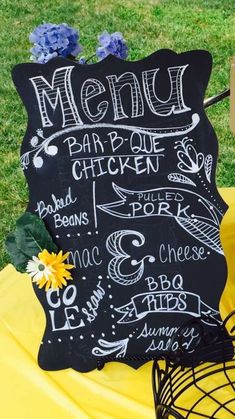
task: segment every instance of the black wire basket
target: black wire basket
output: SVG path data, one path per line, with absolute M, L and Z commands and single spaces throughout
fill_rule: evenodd
M 233 335 L 235 327 L 231 326 L 229 331 L 227 330 L 230 322 L 235 313 L 235 310 L 221 324 L 211 317 L 210 321 L 215 322 L 216 332 L 212 335 L 207 332 L 204 326 L 204 318 L 199 318 L 186 323 L 177 331 L 172 341 L 171 349 L 174 342 L 178 341 L 178 351 L 170 350 L 161 360 L 157 359 L 153 362 L 152 379 L 156 418 L 159 419 L 166 419 L 170 418 L 183 419 L 205 418 L 224 419 L 235 418 L 235 361 L 234 357 L 235 339 Z M 184 344 L 184 331 L 189 327 L 197 328 L 198 332 L 198 339 L 193 348 L 185 349 Z

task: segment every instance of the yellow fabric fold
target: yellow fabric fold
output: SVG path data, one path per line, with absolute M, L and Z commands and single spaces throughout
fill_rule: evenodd
M 0 365 L 1 387 L 0 397 L 1 415 L 4 419 L 124 419 L 155 419 L 151 383 L 151 371 L 152 363 L 148 362 L 138 370 L 134 370 L 126 365 L 118 363 L 108 363 L 102 371 L 97 370 L 84 374 L 70 369 L 53 372 L 44 371 L 40 369 L 37 363 L 37 355 L 45 324 L 45 316 L 40 304 L 34 294 L 31 283 L 26 275 L 18 273 L 12 265 L 8 265 L 0 273 Z M 235 188 L 224 188 L 219 191 L 230 207 L 222 222 L 221 237 L 228 265 L 228 281 L 220 303 L 222 318 L 235 308 Z M 180 403 L 187 407 L 197 398 L 198 390 L 191 390 L 181 396 Z M 225 378 L 218 375 L 203 382 L 203 388 L 209 390 Z M 225 402 L 231 398 L 231 389 L 225 389 L 215 394 L 218 400 Z M 207 402 L 203 408 L 207 412 L 214 408 L 212 400 Z M 231 416 L 221 410 L 216 417 L 227 419 Z M 231 371 L 231 376 L 235 381 L 235 372 Z

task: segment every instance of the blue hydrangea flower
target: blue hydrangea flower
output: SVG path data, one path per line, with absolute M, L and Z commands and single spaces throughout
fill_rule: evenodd
M 82 50 L 82 48 L 78 41 L 79 41 L 79 35 L 78 31 L 64 23 L 58 25 L 50 23 L 43 23 L 34 29 L 34 31 L 30 34 L 29 38 L 30 42 L 34 45 L 30 50 L 31 54 L 32 54 L 30 58 L 35 62 L 41 63 L 45 63 L 54 57 L 61 56 L 66 57 L 71 56 L 76 57 Z
M 81 56 L 78 61 L 80 65 L 81 64 L 85 64 L 87 59 L 86 58 L 85 56 Z
M 98 36 L 98 40 L 101 46 L 97 46 L 96 53 L 97 57 L 101 60 L 107 56 L 107 55 L 112 54 L 122 59 L 123 59 L 127 58 L 128 54 L 128 48 L 126 44 L 126 41 L 123 37 L 122 33 L 118 32 L 115 32 L 111 34 L 109 33 L 105 30 L 103 33 Z

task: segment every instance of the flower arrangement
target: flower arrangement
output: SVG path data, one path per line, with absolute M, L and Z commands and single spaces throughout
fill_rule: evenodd
M 26 271 L 31 277 L 33 282 L 35 282 L 41 289 L 44 285 L 46 291 L 50 288 L 61 288 L 67 285 L 67 280 L 73 279 L 69 270 L 75 266 L 70 264 L 65 264 L 64 261 L 68 256 L 70 252 L 68 252 L 63 255 L 61 250 L 58 254 L 54 253 L 55 252 L 50 253 L 45 249 L 36 256 L 33 256 L 31 260 L 29 260 L 27 264 Z
M 57 253 L 58 249 L 47 230 L 43 221 L 37 216 L 26 211 L 16 222 L 16 227 L 14 232 L 8 235 L 6 242 L 6 246 L 12 262 L 16 269 L 21 272 L 27 272 L 31 278 L 33 282 L 37 284 L 39 288 L 43 288 L 45 285 L 45 292 L 50 289 L 61 288 L 67 285 L 67 281 L 73 279 L 71 274 L 69 271 L 74 267 L 73 265 L 64 263 L 69 254 L 68 252 L 63 255 L 61 250 Z
M 33 46 L 30 50 L 31 54 L 31 60 L 42 64 L 47 62 L 54 57 L 61 56 L 66 58 L 75 59 L 83 49 L 79 42 L 79 32 L 65 23 L 60 24 L 44 23 L 34 29 L 30 34 L 29 39 Z M 95 54 L 87 59 L 82 55 L 78 60 L 80 64 L 86 64 L 91 58 L 96 57 L 100 60 L 104 59 L 107 55 L 112 54 L 122 59 L 126 59 L 128 55 L 128 47 L 122 33 L 118 32 L 110 33 L 106 30 L 97 36 L 99 45 L 97 46 Z

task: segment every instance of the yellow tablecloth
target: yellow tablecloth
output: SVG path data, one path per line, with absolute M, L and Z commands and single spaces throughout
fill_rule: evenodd
M 138 370 L 134 370 L 125 365 L 112 363 L 106 365 L 103 370 L 82 374 L 71 369 L 53 372 L 42 371 L 37 364 L 37 355 L 38 349 L 44 329 L 44 314 L 26 275 L 18 273 L 11 264 L 0 272 L 0 378 L 1 382 L 0 393 L 0 403 L 1 417 L 5 419 L 84 419 L 90 418 L 115 419 L 154 419 L 155 415 L 153 405 L 151 382 L 151 361 Z M 222 298 L 220 308 L 223 317 L 235 307 L 235 188 L 220 189 L 221 194 L 230 207 L 222 223 L 221 236 L 227 260 L 229 273 L 228 283 Z M 222 413 L 217 417 L 226 419 L 231 416 Z M 192 395 L 185 394 L 186 401 L 191 399 Z

